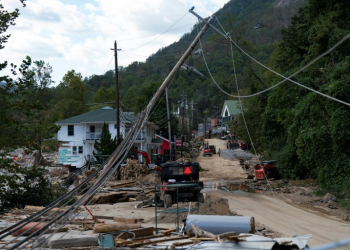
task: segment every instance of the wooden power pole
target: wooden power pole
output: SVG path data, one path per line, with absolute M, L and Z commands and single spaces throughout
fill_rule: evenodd
M 168 125 L 169 141 L 170 158 L 171 161 L 172 159 L 172 152 L 171 135 L 171 127 L 170 114 L 169 107 L 168 94 L 168 90 L 167 88 L 165 89 L 166 93 L 166 101 L 167 109 Z
M 119 96 L 118 79 L 118 56 L 117 51 L 118 51 L 117 47 L 117 43 L 116 40 L 114 44 L 115 60 L 115 71 L 116 89 L 116 116 L 117 134 L 117 143 L 119 147 L 120 139 L 120 105 Z

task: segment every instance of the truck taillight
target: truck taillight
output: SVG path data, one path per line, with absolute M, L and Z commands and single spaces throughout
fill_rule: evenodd
M 189 166 L 186 166 L 185 171 L 184 169 L 184 174 L 187 175 L 192 174 L 192 171 Z

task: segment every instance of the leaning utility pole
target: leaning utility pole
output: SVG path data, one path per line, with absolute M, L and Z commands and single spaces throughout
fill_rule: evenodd
M 116 89 L 116 116 L 117 134 L 117 143 L 119 147 L 120 139 L 120 105 L 119 96 L 118 79 L 118 57 L 117 53 L 118 49 L 117 50 L 117 45 L 116 40 L 114 44 L 115 60 L 115 71 Z
M 172 151 L 171 136 L 171 129 L 170 114 L 169 109 L 168 94 L 168 90 L 166 87 L 166 101 L 167 109 L 168 125 L 169 141 L 170 158 L 171 161 L 172 159 Z

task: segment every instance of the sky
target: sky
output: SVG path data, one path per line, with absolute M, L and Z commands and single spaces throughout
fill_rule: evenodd
M 229 0 L 86 0 L 28 0 L 24 9 L 19 0 L 0 0 L 6 10 L 11 11 L 18 7 L 20 15 L 16 20 L 16 25 L 9 28 L 6 33 L 11 35 L 9 42 L 5 44 L 5 48 L 0 51 L 0 62 L 6 61 L 19 65 L 28 54 L 33 60 L 43 60 L 52 66 L 53 72 L 54 85 L 58 85 L 62 78 L 68 71 L 73 69 L 86 77 L 103 74 L 108 70 L 114 69 L 114 53 L 111 49 L 116 39 L 118 47 L 118 66 L 126 66 L 135 61 L 144 61 L 147 57 L 161 49 L 177 41 L 186 33 L 190 32 L 197 19 L 188 11 L 193 5 L 196 13 L 204 17 L 211 15 L 224 6 Z M 9 66 L 6 70 L 1 71 L 0 75 L 10 75 Z

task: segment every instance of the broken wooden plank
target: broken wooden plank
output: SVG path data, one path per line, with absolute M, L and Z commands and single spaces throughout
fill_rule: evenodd
M 25 210 L 29 210 L 34 212 L 38 212 L 44 209 L 46 207 L 40 206 L 35 206 L 27 205 L 24 208 Z M 44 215 L 46 215 L 56 211 L 59 210 L 63 212 L 66 208 L 64 207 L 60 208 L 53 208 L 44 213 Z
M 124 192 L 119 192 L 103 193 L 99 194 L 93 198 L 90 202 L 90 205 L 97 204 L 108 204 L 120 202 L 127 202 L 129 198 L 133 198 L 137 197 L 138 193 L 136 192 L 128 192 L 122 191 Z
M 148 240 L 143 241 L 131 244 L 126 245 L 129 247 L 137 247 L 147 244 L 152 244 L 164 242 L 171 241 L 179 240 L 183 239 L 187 239 L 189 237 L 187 236 L 181 236 L 177 237 L 168 237 L 164 239 Z
M 138 224 L 134 224 L 116 223 L 107 224 L 101 223 L 96 223 L 93 230 L 94 233 L 99 233 L 114 232 L 127 229 L 136 229 L 141 227 L 142 226 Z
M 127 218 L 113 217 L 113 221 L 115 222 L 119 222 L 129 224 L 136 224 L 138 221 L 138 219 L 132 218 Z
M 167 230 L 161 232 L 161 234 L 166 235 L 171 233 L 172 232 L 176 231 L 176 227 L 175 229 L 171 229 Z
M 96 215 L 94 215 L 95 219 L 100 219 L 109 220 L 113 220 L 114 217 L 112 216 Z
M 173 249 L 177 246 L 182 246 L 192 244 L 196 243 L 195 242 L 194 240 L 186 240 L 188 241 L 183 241 L 175 242 L 171 245 L 170 249 Z
M 111 188 L 122 187 L 130 186 L 134 184 L 136 181 L 128 181 L 130 182 L 119 183 L 111 185 Z

